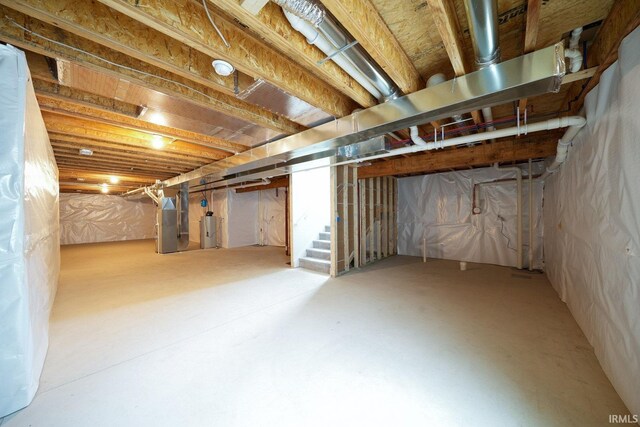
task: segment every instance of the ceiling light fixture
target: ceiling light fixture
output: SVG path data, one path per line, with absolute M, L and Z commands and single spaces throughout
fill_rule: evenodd
M 147 114 L 147 121 L 157 125 L 164 126 L 168 123 L 167 122 L 166 118 L 162 113 L 158 112 L 154 112 Z
M 235 68 L 227 61 L 219 59 L 216 59 L 212 61 L 212 65 L 214 68 L 215 72 L 221 76 L 225 77 L 231 75 L 235 70 Z
M 165 142 L 162 137 L 163 136 L 157 135 L 153 135 L 152 139 L 151 144 L 154 149 L 161 149 L 164 147 L 165 143 Z
M 119 183 L 120 179 L 116 176 L 111 176 L 110 179 L 111 184 L 115 184 Z
M 90 149 L 85 148 L 81 148 L 80 150 L 79 148 L 79 154 L 82 155 L 87 156 L 91 156 L 93 153 L 94 152 Z
M 105 193 L 109 193 L 109 189 L 107 184 L 105 183 L 101 185 L 101 192 L 107 194 Z

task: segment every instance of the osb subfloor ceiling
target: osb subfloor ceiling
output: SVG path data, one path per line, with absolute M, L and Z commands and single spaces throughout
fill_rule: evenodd
M 24 49 L 60 171 L 61 191 L 98 192 L 106 182 L 111 193 L 119 193 L 186 172 L 252 147 L 376 104 L 376 100 L 332 62 L 317 65 L 324 55 L 292 29 L 277 5 L 263 1 L 237 0 L 207 1 L 210 14 L 228 43 L 228 47 L 213 29 L 200 0 L 0 0 L 0 40 Z M 444 73 L 448 79 L 473 71 L 474 57 L 463 0 L 326 0 L 322 2 L 405 93 L 421 89 L 432 74 Z M 618 42 L 637 23 L 639 5 L 635 1 L 592 0 L 498 0 L 501 60 L 507 60 L 567 39 L 570 30 L 585 26 L 581 48 L 586 51 L 586 71 L 558 92 L 525 100 L 529 117 L 548 117 L 577 112 L 590 85 L 614 58 Z M 409 169 L 385 168 L 398 176 L 484 165 L 495 161 L 487 142 L 481 153 L 465 157 L 465 147 L 453 150 L 436 162 L 422 162 L 418 154 Z M 554 134 L 543 134 L 535 152 L 501 157 L 501 162 L 514 162 L 552 154 Z M 210 65 L 213 59 L 227 59 L 239 71 L 227 77 L 218 76 Z M 492 108 L 495 121 L 514 115 L 515 103 Z M 246 9 L 266 3 L 256 15 Z M 80 155 L 81 148 L 92 150 L 91 156 Z M 494 141 L 515 146 L 519 141 Z M 425 124 L 422 131 L 429 131 L 431 124 Z M 531 137 L 522 143 L 537 143 Z

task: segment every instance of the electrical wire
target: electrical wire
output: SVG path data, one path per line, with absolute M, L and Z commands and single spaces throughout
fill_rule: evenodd
M 500 234 L 501 232 L 502 236 L 504 236 L 507 241 L 507 248 L 516 252 L 518 251 L 514 248 L 510 246 L 510 238 L 505 234 L 503 230 L 504 228 L 504 218 L 500 216 L 498 216 L 498 218 L 501 222 Z
M 207 4 L 207 0 L 202 0 L 203 5 L 207 16 L 210 22 L 223 42 L 227 48 L 230 48 L 230 45 L 225 38 L 213 20 L 211 15 L 210 14 Z

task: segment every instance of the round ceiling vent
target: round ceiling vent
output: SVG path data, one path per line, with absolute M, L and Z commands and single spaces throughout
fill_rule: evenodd
M 235 68 L 228 62 L 224 60 L 217 59 L 212 61 L 212 65 L 215 69 L 216 73 L 222 76 L 228 76 L 234 72 Z

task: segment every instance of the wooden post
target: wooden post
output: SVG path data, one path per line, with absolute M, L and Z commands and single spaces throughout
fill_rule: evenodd
M 360 264 L 359 225 L 359 212 L 358 191 L 358 187 L 357 168 L 351 168 L 352 172 L 352 207 L 353 231 L 354 253 L 354 268 L 359 268 Z
M 376 209 L 376 216 L 378 220 L 376 230 L 377 228 L 377 234 L 375 251 L 376 255 L 376 260 L 381 258 L 381 225 L 382 220 L 381 215 L 381 178 L 377 176 L 376 181 L 376 203 L 375 201 Z
M 388 208 L 387 210 L 388 194 L 387 192 L 388 188 L 387 184 L 388 182 L 388 177 L 382 177 L 382 203 L 380 213 L 381 211 L 381 248 L 382 258 L 386 258 L 388 255 L 388 225 L 387 218 Z
M 344 267 L 342 271 L 349 271 L 350 264 L 349 259 L 350 259 L 349 230 L 349 214 L 348 207 L 349 185 L 349 165 L 340 166 L 343 170 L 342 195 L 342 205 L 343 241 L 344 246 L 343 249 Z

